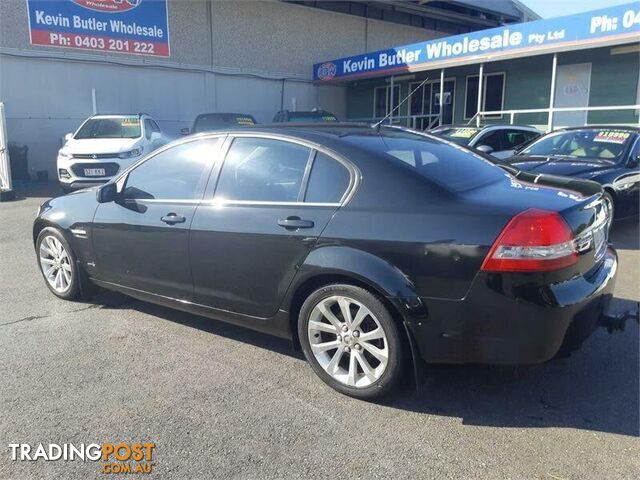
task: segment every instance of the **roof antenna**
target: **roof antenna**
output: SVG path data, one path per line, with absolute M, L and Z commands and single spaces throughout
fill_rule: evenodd
M 393 113 L 397 111 L 399 107 L 403 105 L 408 99 L 412 95 L 428 81 L 430 77 L 427 77 L 405 97 L 402 101 L 398 103 L 398 105 L 383 118 L 379 121 L 372 125 L 371 127 L 379 131 L 381 126 L 383 122 L 393 115 Z M 390 94 L 393 95 L 393 92 Z

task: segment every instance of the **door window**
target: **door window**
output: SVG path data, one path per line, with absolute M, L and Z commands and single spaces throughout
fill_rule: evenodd
M 529 141 L 531 137 L 526 134 L 530 133 L 520 130 L 505 130 L 505 139 L 504 149 L 514 149 L 523 144 Z
M 227 200 L 283 202 L 298 202 L 305 171 L 310 155 L 310 149 L 301 145 L 279 140 L 259 138 L 239 137 L 234 140 L 224 162 L 214 197 Z
M 219 139 L 204 139 L 178 145 L 158 153 L 141 164 L 129 173 L 124 191 L 124 198 L 129 199 L 172 199 L 189 200 L 201 198 L 205 181 L 216 152 L 216 147 Z
M 503 143 L 504 131 L 498 131 L 490 132 L 476 142 L 476 146 L 480 146 L 485 145 L 491 147 L 495 152 L 499 151 L 504 150 Z
M 305 197 L 305 202 L 328 203 L 339 203 L 348 187 L 350 182 L 350 176 L 349 172 L 341 163 L 322 153 L 318 152 L 314 160 Z

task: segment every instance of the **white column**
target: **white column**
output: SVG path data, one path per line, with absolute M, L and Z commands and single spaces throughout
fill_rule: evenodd
M 5 192 L 9 192 L 12 191 L 12 183 L 10 163 L 8 150 L 5 120 L 5 114 L 4 103 L 0 102 L 0 189 Z
M 479 67 L 478 95 L 477 103 L 476 126 L 479 127 L 481 122 L 480 115 L 481 110 L 482 110 L 483 88 L 484 64 L 482 62 Z
M 548 118 L 547 133 L 553 129 L 553 119 L 554 113 L 553 111 L 555 100 L 556 75 L 557 71 L 557 53 L 554 53 L 552 63 L 551 87 L 550 92 L 550 98 Z
M 444 97 L 444 78 L 445 70 L 441 68 L 440 77 L 440 92 L 439 113 L 439 125 L 443 125 L 443 119 Z
M 389 111 L 389 124 L 393 124 L 393 120 L 394 100 L 394 76 L 392 75 L 390 79 L 390 89 L 389 102 L 390 106 Z
M 91 89 L 92 99 L 92 107 L 93 115 L 96 115 L 97 113 L 97 100 L 96 89 L 94 88 Z

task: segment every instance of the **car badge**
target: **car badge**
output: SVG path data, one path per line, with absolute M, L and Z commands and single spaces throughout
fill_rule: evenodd
M 95 154 L 93 154 L 92 157 L 92 159 L 97 159 L 97 155 Z

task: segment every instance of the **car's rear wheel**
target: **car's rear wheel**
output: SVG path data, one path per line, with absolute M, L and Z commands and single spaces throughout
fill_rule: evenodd
M 41 231 L 37 239 L 36 246 L 39 266 L 48 288 L 57 296 L 63 299 L 70 300 L 77 298 L 80 292 L 79 285 L 78 273 L 74 255 L 70 246 L 60 231 L 54 228 L 48 227 Z
M 345 394 L 359 398 L 368 399 L 385 395 L 398 381 L 402 375 L 402 340 L 398 325 L 382 302 L 374 295 L 363 288 L 344 284 L 335 284 L 320 288 L 311 294 L 302 305 L 298 325 L 298 332 L 301 346 L 307 360 L 317 375 L 331 387 Z

